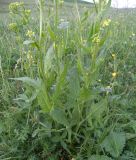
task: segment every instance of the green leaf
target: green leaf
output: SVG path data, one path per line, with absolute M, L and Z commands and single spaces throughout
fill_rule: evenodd
M 126 133 L 126 139 L 128 140 L 136 138 L 136 134 L 128 133 Z
M 50 111 L 52 107 L 49 97 L 47 90 L 44 83 L 41 83 L 41 84 L 38 94 L 37 99 L 38 97 L 38 103 L 40 106 L 43 112 L 50 112 Z
M 56 39 L 56 36 L 51 27 L 52 26 L 48 26 L 48 28 L 47 28 L 50 36 L 53 41 L 57 40 Z
M 66 63 L 62 72 L 61 72 L 57 79 L 56 89 L 54 93 L 53 98 L 54 104 L 59 96 L 60 96 L 61 92 L 62 89 L 65 83 L 67 74 L 68 65 Z
M 105 139 L 102 143 L 102 147 L 109 153 L 113 156 L 113 157 L 118 158 L 122 152 L 126 142 L 126 138 L 124 133 L 121 133 L 111 132 Z
M 33 102 L 37 97 L 39 90 L 35 90 L 29 98 L 26 94 L 19 94 L 18 98 L 13 99 L 16 101 L 24 101 L 26 103 L 31 104 L 31 102 Z
M 53 108 L 50 113 L 50 114 L 54 121 L 56 121 L 56 122 L 65 126 L 68 126 L 69 124 L 69 122 L 68 121 L 64 110 L 59 108 Z
M 24 83 L 30 86 L 35 88 L 39 88 L 41 85 L 41 81 L 42 80 L 38 79 L 35 80 L 28 77 L 21 77 L 17 78 L 9 78 L 12 80 L 22 81 Z
M 43 82 L 39 79 L 35 80 L 28 77 L 22 77 L 18 78 L 10 78 L 10 79 L 22 81 L 23 82 L 29 86 L 33 87 L 35 89 L 34 92 L 30 98 L 26 97 L 21 97 L 18 99 L 22 98 L 21 99 L 26 101 L 27 102 L 31 102 L 36 98 L 38 99 L 38 103 L 40 106 L 43 112 L 49 112 L 51 110 L 52 106 L 49 100 L 49 97 L 47 93 L 47 90 Z
M 84 22 L 85 24 L 86 19 L 87 20 L 89 16 L 89 11 L 87 11 L 89 10 L 85 11 L 81 20 L 82 25 Z
M 93 103 L 91 107 L 90 106 L 90 110 L 88 114 L 90 114 L 90 116 L 88 120 L 89 124 L 92 125 L 92 121 L 94 121 L 94 120 L 99 123 L 102 123 L 103 117 L 106 113 L 107 111 L 107 99 L 105 99 L 101 100 L 101 101 L 97 103 Z
M 69 96 L 73 99 L 74 98 L 75 99 L 79 96 L 80 90 L 80 85 L 78 72 L 76 68 L 72 68 L 70 72 L 69 79 L 69 92 L 70 92 Z
M 92 99 L 96 98 L 97 94 L 97 92 L 90 89 L 82 88 L 80 94 L 80 98 L 79 98 L 81 102 L 84 102 L 92 100 Z
M 132 120 L 130 124 L 129 125 L 134 131 L 136 134 L 136 121 Z
M 48 49 L 46 54 L 44 58 L 44 70 L 45 74 L 49 74 L 48 73 L 52 68 L 54 64 L 55 55 L 54 50 L 54 44 L 52 44 L 49 49 Z
M 87 160 L 112 160 L 112 159 L 106 156 L 102 155 L 93 155 Z
M 75 109 L 74 114 L 75 114 L 79 115 L 78 114 L 78 110 L 77 112 L 78 108 L 77 110 L 78 105 L 77 105 L 80 95 L 80 84 L 79 75 L 77 69 L 74 67 L 73 66 L 71 70 L 70 68 L 67 78 L 68 84 L 68 89 L 67 100 L 66 104 L 67 108 L 72 109 L 72 107 L 74 111 Z M 75 120 L 74 118 L 76 117 L 73 117 L 74 121 L 72 120 L 71 119 L 71 123 L 74 124 Z M 77 120 L 78 118 L 78 117 L 77 115 Z
M 0 135 L 4 130 L 4 126 L 2 122 L 0 122 Z
M 22 43 L 25 45 L 30 45 L 37 48 L 39 51 L 40 49 L 40 48 L 37 42 L 32 40 L 27 40 Z
M 76 106 L 75 106 L 72 113 L 72 117 L 70 121 L 70 125 L 73 126 L 79 124 L 80 120 L 80 113 L 81 115 L 79 108 Z

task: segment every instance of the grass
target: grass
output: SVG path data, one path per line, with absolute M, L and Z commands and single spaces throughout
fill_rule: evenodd
M 136 160 L 136 120 L 135 116 L 136 110 L 136 66 L 135 62 L 136 56 L 135 52 L 136 48 L 135 40 L 136 36 L 135 10 L 124 10 L 118 11 L 118 14 L 113 14 L 113 10 L 103 11 L 106 6 L 101 7 L 97 15 L 95 9 L 91 7 L 84 8 L 76 3 L 70 4 L 73 7 L 67 7 L 67 2 L 60 6 L 57 2 L 50 7 L 44 6 L 42 1 L 39 1 L 39 8 L 35 14 L 38 19 L 32 19 L 33 15 L 30 14 L 29 10 L 24 10 L 24 5 L 19 3 L 19 5 L 13 4 L 9 7 L 12 13 L 7 21 L 0 23 L 0 115 L 0 159 L 3 160 L 9 159 L 14 160 L 45 160 L 107 160 Z M 109 21 L 110 16 L 111 22 Z

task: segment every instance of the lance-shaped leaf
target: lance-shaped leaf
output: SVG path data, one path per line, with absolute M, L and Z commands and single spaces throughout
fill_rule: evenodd
M 102 143 L 102 147 L 109 153 L 113 156 L 113 157 L 118 158 L 122 152 L 126 142 L 126 138 L 124 133 L 111 132 L 105 139 Z
M 53 108 L 50 113 L 50 114 L 54 121 L 56 121 L 56 122 L 65 126 L 68 126 L 69 124 L 64 110 L 59 108 Z
M 112 160 L 112 159 L 106 156 L 102 155 L 93 155 L 87 160 Z

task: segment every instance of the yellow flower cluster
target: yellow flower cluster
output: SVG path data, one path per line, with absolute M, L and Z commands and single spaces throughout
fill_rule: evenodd
M 14 32 L 17 28 L 17 24 L 15 23 L 10 23 L 8 26 L 9 30 L 14 30 Z
M 107 19 L 103 21 L 102 26 L 103 28 L 109 26 L 111 22 L 111 19 Z
M 27 37 L 32 38 L 35 34 L 32 30 L 28 30 L 26 34 L 26 36 L 29 36 Z
M 24 2 L 13 2 L 15 3 L 10 3 L 9 8 L 11 11 L 15 10 L 19 9 L 17 8 L 24 5 Z
M 99 44 L 100 43 L 100 39 L 99 35 L 97 35 L 93 38 L 92 42 L 95 43 Z

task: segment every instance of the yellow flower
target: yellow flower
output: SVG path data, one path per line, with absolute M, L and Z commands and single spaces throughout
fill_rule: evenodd
M 114 78 L 117 76 L 117 72 L 113 72 L 112 75 L 113 79 Z
M 113 52 L 112 57 L 115 59 L 116 56 Z
M 30 38 L 34 36 L 35 34 L 32 30 L 28 30 L 26 34 L 26 36 L 28 36 Z
M 100 37 L 98 35 L 94 37 L 92 41 L 94 43 L 98 43 L 96 44 L 100 43 Z
M 102 27 L 106 27 L 110 25 L 111 21 L 111 19 L 106 19 L 108 20 L 104 20 L 102 24 Z
M 8 26 L 9 30 L 16 30 L 17 28 L 17 24 L 15 23 L 10 23 Z
M 25 5 L 24 4 L 24 2 L 13 2 L 15 3 L 10 3 L 9 8 L 10 10 L 14 10 L 14 11 L 18 9 L 18 7 Z

